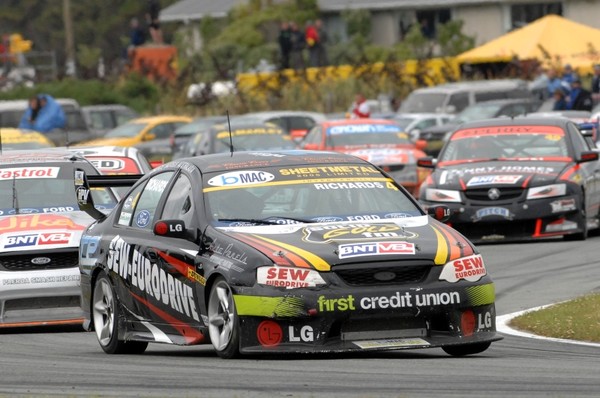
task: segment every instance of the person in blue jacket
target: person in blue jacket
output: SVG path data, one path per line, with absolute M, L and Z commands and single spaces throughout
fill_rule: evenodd
M 57 101 L 51 96 L 47 94 L 40 94 L 40 95 L 30 98 L 28 108 L 24 114 L 19 125 L 19 128 L 33 130 L 44 133 L 49 132 L 55 129 L 65 127 L 66 119 L 63 109 Z

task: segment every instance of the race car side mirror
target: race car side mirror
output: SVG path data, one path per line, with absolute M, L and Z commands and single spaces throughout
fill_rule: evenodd
M 599 160 L 599 153 L 595 151 L 585 151 L 580 154 L 580 156 L 578 162 L 580 163 Z
M 418 167 L 429 168 L 435 168 L 436 160 L 436 159 L 430 156 L 422 158 L 418 159 L 417 160 L 417 165 Z
M 447 222 L 449 219 L 451 215 L 451 209 L 444 205 L 435 205 L 437 206 L 432 206 L 427 209 L 427 213 L 432 217 L 438 221 L 443 222 Z
M 76 196 L 77 202 L 80 210 L 85 212 L 93 218 L 97 220 L 104 218 L 105 214 L 100 211 L 95 207 L 92 196 L 91 191 L 86 174 L 83 170 L 79 169 L 75 169 L 74 174 L 74 180 Z
M 181 220 L 159 220 L 154 224 L 153 228 L 153 232 L 155 235 L 174 238 L 180 238 L 187 239 L 196 240 L 196 233 L 190 229 L 186 229 L 185 222 Z

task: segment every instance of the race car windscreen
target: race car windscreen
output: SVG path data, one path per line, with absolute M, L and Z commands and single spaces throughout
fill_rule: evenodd
M 278 128 L 252 128 L 254 129 L 234 130 L 231 137 L 235 151 L 266 150 L 293 149 L 295 146 L 288 136 L 282 134 L 282 130 Z M 215 153 L 230 152 L 230 136 L 228 131 L 221 131 L 216 134 Z
M 75 211 L 79 210 L 74 183 L 74 170 L 72 165 L 67 163 L 47 163 L 43 164 L 9 164 L 0 166 L 0 215 L 17 214 L 54 213 Z M 95 205 L 100 209 L 110 209 L 114 207 L 117 201 L 114 195 L 105 188 L 91 190 Z
M 204 190 L 209 218 L 217 225 L 229 225 L 233 223 L 268 224 L 289 224 L 299 222 L 358 221 L 411 217 L 424 215 L 415 203 L 389 178 L 380 173 L 376 167 L 366 164 L 318 164 L 299 167 L 278 167 L 206 174 L 204 178 Z
M 460 130 L 453 134 L 447 145 L 440 155 L 439 162 L 476 161 L 513 159 L 514 160 L 539 160 L 570 161 L 569 152 L 564 132 L 561 128 L 553 126 L 512 126 L 508 127 L 500 126 Z
M 412 145 L 410 140 L 408 134 L 404 133 L 400 126 L 393 124 L 349 124 L 345 125 L 333 126 L 327 129 L 327 145 L 331 147 L 371 146 L 390 145 Z

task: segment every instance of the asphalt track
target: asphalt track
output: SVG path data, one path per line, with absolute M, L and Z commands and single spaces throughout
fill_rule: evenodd
M 204 397 L 401 397 L 424 396 L 446 397 L 481 396 L 506 397 L 572 397 L 600 395 L 600 348 L 532 339 L 507 335 L 483 354 L 462 358 L 450 358 L 440 349 L 401 351 L 364 355 L 344 355 L 294 356 L 222 360 L 215 355 L 210 346 L 182 347 L 153 344 L 142 356 L 108 356 L 101 351 L 94 334 L 63 328 L 58 329 L 0 330 L 0 396 L 66 396 L 171 397 L 175 396 Z M 553 242 L 480 246 L 488 269 L 496 283 L 498 315 L 565 300 L 600 289 L 600 237 L 593 237 L 584 242 Z

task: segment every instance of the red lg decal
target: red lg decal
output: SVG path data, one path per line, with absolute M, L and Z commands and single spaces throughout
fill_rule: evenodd
M 260 344 L 265 347 L 274 347 L 278 345 L 281 341 L 283 336 L 282 330 L 279 324 L 273 321 L 265 320 L 258 325 L 257 332 L 257 337 Z

